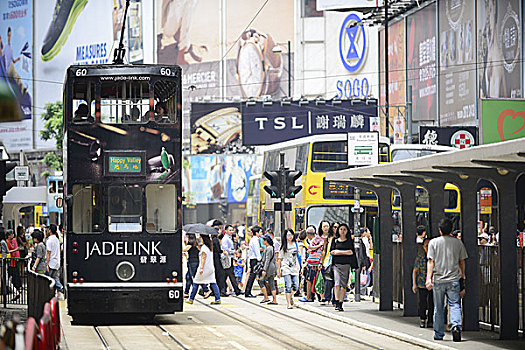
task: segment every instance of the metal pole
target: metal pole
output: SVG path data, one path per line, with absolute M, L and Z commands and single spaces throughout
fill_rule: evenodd
M 386 137 L 389 138 L 389 129 L 390 125 L 389 120 L 389 72 L 388 43 L 389 38 L 388 33 L 388 26 L 389 20 L 388 11 L 389 7 L 388 4 L 389 0 L 385 0 L 385 6 L 384 4 L 385 12 L 385 33 L 384 37 L 385 37 L 384 47 L 385 55 L 385 96 L 386 114 L 385 112 L 386 120 Z
M 360 190 L 358 187 L 354 187 L 354 243 L 355 251 L 358 263 L 358 267 L 355 271 L 355 276 L 354 280 L 355 288 L 355 301 L 360 303 L 360 274 L 361 270 L 360 261 L 360 234 L 359 230 L 360 228 Z
M 291 63 L 291 41 L 288 41 L 288 97 L 292 97 L 292 92 L 291 83 L 292 85 L 291 76 L 291 72 L 292 68 Z
M 412 142 L 412 118 L 413 120 L 412 113 L 412 85 L 408 85 L 407 88 L 407 106 L 406 110 L 407 130 L 407 144 L 411 144 Z
M 284 153 L 280 153 L 280 160 L 279 175 L 281 179 L 281 230 L 280 235 L 282 236 L 284 233 L 286 224 L 285 221 L 285 211 L 286 187 L 285 166 L 285 155 Z

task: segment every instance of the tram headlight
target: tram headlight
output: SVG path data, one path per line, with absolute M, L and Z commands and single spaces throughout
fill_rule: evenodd
M 131 263 L 127 261 L 123 261 L 118 264 L 116 268 L 116 274 L 119 279 L 123 281 L 128 281 L 132 279 L 135 275 L 135 267 Z
M 173 277 L 177 277 L 177 271 L 172 271 L 172 275 Z
M 76 277 L 78 276 L 78 272 L 77 271 L 73 271 L 72 274 L 75 278 Z

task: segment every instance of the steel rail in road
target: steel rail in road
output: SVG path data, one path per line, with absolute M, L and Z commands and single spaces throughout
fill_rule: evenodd
M 294 317 L 271 308 L 266 307 L 263 305 L 245 299 L 241 297 L 237 297 L 236 299 L 241 300 L 245 302 L 255 306 L 272 313 L 277 314 L 285 318 L 293 320 L 300 323 L 305 324 L 313 328 L 317 331 L 321 330 L 326 333 L 328 333 L 339 338 L 344 338 L 356 343 L 367 347 L 368 348 L 380 350 L 384 348 L 378 347 L 377 346 L 363 341 L 349 336 L 318 325 L 312 325 L 310 322 Z
M 282 338 L 290 338 L 285 334 L 280 332 L 273 329 L 276 333 L 280 334 L 283 337 L 278 337 L 263 331 L 261 328 L 261 325 L 250 320 L 238 318 L 235 313 L 228 312 L 224 311 L 224 309 L 211 306 L 199 300 L 195 299 L 194 301 L 198 302 L 206 307 L 219 313 L 255 331 L 260 334 L 277 342 L 289 348 L 297 350 L 308 349 L 322 350 L 317 348 L 313 347 L 309 344 L 305 343 L 295 340 L 289 339 L 284 341 Z

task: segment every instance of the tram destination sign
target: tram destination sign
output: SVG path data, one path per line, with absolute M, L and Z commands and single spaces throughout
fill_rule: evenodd
M 349 182 L 341 181 L 331 181 L 324 179 L 323 182 L 323 199 L 342 200 L 352 200 L 354 197 L 354 188 Z M 375 194 L 371 191 L 361 190 L 361 200 L 376 200 Z
M 145 156 L 144 152 L 136 152 L 133 151 L 129 152 L 106 152 L 105 156 L 106 160 L 106 168 L 105 175 L 122 176 L 120 175 L 137 176 L 141 176 L 145 174 Z

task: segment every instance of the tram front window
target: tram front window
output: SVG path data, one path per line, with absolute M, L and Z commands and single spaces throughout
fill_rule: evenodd
M 102 185 L 73 185 L 73 200 L 72 211 L 73 233 L 101 233 L 104 229 L 104 216 L 105 216 L 102 198 Z
M 109 232 L 115 233 L 120 232 L 142 232 L 142 189 L 137 185 L 122 185 L 109 187 L 108 221 Z
M 146 186 L 147 219 L 146 227 L 146 231 L 150 233 L 166 233 L 175 232 L 177 221 L 177 208 L 176 204 L 177 194 L 175 185 L 171 184 L 151 184 Z
M 81 123 L 79 124 L 93 123 L 95 120 L 94 116 L 95 112 L 95 83 L 90 81 L 84 81 L 80 82 L 76 82 L 73 87 L 73 96 L 72 105 L 73 109 L 72 113 L 73 117 L 72 121 L 76 124 Z
M 350 222 L 351 207 L 347 205 L 348 206 L 326 206 L 310 207 L 307 212 L 307 225 L 313 225 L 318 228 L 319 223 L 324 220 L 331 222 L 335 222 L 346 223 Z
M 103 82 L 101 85 L 101 121 L 104 123 L 144 123 L 148 121 L 150 108 L 149 100 L 150 96 L 149 82 L 123 81 L 119 82 Z

